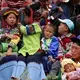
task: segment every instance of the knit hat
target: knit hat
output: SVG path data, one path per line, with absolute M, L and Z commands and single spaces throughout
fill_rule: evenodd
M 79 46 L 80 44 L 80 35 L 79 35 L 76 37 L 71 38 L 71 39 L 73 42 L 78 44 Z
M 19 14 L 17 10 L 12 8 L 9 8 L 5 10 L 3 14 L 3 16 L 5 16 L 10 13 L 14 13 L 17 17 Z
M 66 24 L 70 31 L 72 31 L 74 28 L 74 23 L 69 19 L 62 19 L 64 20 L 60 19 L 59 20 L 59 21 Z
M 75 67 L 76 65 L 76 63 L 72 60 L 68 58 L 64 58 L 66 59 L 63 59 L 61 63 L 62 67 L 62 72 L 64 72 L 64 66 L 69 63 L 72 63 Z

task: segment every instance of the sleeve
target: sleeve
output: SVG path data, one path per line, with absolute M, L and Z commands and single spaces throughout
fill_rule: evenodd
M 48 49 L 47 53 L 49 57 L 50 55 L 54 57 L 52 58 L 56 58 L 58 54 L 58 50 L 59 44 L 58 38 L 54 37 L 51 42 L 50 46 L 49 47 L 49 51 Z
M 13 39 L 12 38 L 10 43 L 13 43 L 17 45 L 20 40 L 20 36 L 16 35 L 12 35 L 17 38 Z
M 41 34 L 41 29 L 39 24 L 35 23 L 34 23 L 31 25 L 21 26 L 20 29 L 21 33 L 25 35 L 30 35 L 35 33 L 39 33 L 40 32 Z

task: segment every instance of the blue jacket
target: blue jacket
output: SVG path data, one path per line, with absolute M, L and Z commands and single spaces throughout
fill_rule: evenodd
M 51 40 L 50 44 L 48 45 L 48 49 L 46 50 L 47 56 L 53 56 L 51 57 L 56 58 L 58 54 L 59 43 L 58 38 L 53 36 L 53 37 L 50 38 Z M 47 39 L 43 38 L 43 45 L 44 43 L 46 40 Z

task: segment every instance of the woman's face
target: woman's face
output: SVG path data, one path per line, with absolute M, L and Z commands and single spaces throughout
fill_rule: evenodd
M 80 60 L 80 46 L 75 43 L 73 43 L 71 49 L 72 58 L 76 60 L 76 59 L 79 60 Z
M 16 16 L 14 15 L 16 14 L 10 13 L 5 20 L 6 20 L 7 24 L 11 26 L 14 26 L 16 24 L 17 20 Z

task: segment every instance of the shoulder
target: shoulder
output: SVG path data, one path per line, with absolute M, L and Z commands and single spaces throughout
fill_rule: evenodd
M 58 37 L 54 36 L 52 36 L 52 41 L 58 41 Z

